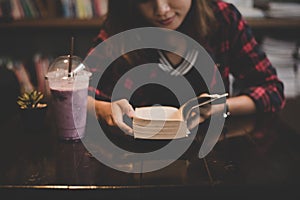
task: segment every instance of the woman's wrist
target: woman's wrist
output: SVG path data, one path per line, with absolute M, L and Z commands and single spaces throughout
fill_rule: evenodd
M 225 118 L 229 117 L 231 113 L 230 114 L 229 107 L 228 103 L 224 103 L 224 107 L 223 116 Z

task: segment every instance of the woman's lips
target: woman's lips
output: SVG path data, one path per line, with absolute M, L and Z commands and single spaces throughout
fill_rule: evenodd
M 166 25 L 170 25 L 174 20 L 175 19 L 175 15 L 171 17 L 164 20 L 158 20 L 159 23 L 166 26 Z

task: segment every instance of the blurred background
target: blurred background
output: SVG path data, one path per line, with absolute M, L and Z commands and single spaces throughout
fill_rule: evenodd
M 0 117 L 0 123 L 3 122 L 17 111 L 16 99 L 20 92 L 27 88 L 34 87 L 42 89 L 42 83 L 44 80 L 44 74 L 52 60 L 59 55 L 64 55 L 68 54 L 70 47 L 70 39 L 73 35 L 75 39 L 74 54 L 82 58 L 84 58 L 100 28 L 107 10 L 108 0 L 0 0 L 0 88 L 1 93 L 0 104 L 1 108 Z M 299 73 L 300 19 L 300 0 L 225 0 L 234 4 L 241 12 L 252 29 L 257 40 L 265 51 L 276 69 L 279 76 L 284 82 L 286 96 L 290 99 L 297 99 L 300 93 Z

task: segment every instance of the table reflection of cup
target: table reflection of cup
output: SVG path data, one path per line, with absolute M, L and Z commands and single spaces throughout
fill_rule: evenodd
M 57 129 L 58 135 L 61 139 L 68 140 L 75 140 L 83 138 L 85 134 L 86 119 L 87 113 L 87 99 L 89 80 L 91 73 L 86 70 L 80 58 L 72 55 L 72 61 L 69 56 L 60 56 L 51 64 L 48 72 L 46 76 L 48 80 L 52 98 L 52 103 L 53 113 L 55 117 L 55 122 Z M 69 62 L 72 67 L 71 73 L 69 73 Z

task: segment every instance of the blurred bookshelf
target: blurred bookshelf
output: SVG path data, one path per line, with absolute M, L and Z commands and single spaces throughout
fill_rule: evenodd
M 107 12 L 108 0 L 0 0 L 0 20 L 9 22 L 10 21 L 26 19 L 34 19 L 57 18 L 80 19 L 88 19 L 95 18 L 103 16 Z
M 59 54 L 64 54 L 68 44 L 69 38 L 76 37 L 77 53 L 83 58 L 92 44 L 92 40 L 97 34 L 104 20 L 108 4 L 108 0 L 0 0 L 0 42 L 2 47 L 0 50 L 0 56 L 11 56 L 20 59 L 29 58 L 36 53 L 43 53 L 56 55 Z M 23 47 L 18 49 L 18 46 Z
M 20 67 L 28 72 L 28 81 L 34 87 L 38 87 L 38 81 L 43 79 L 41 72 L 46 70 L 52 60 L 57 56 L 69 54 L 71 36 L 75 38 L 74 54 L 84 59 L 88 51 L 93 46 L 93 40 L 97 35 L 105 17 L 107 10 L 108 0 L 0 0 L 0 42 L 1 46 L 0 51 L 0 89 L 5 94 L 5 98 L 2 98 L 0 102 L 1 108 L 0 119 L 0 123 L 17 111 L 17 107 L 16 100 L 22 89 L 22 80 L 19 80 L 16 72 Z

